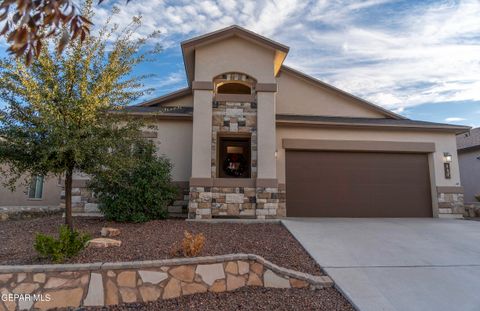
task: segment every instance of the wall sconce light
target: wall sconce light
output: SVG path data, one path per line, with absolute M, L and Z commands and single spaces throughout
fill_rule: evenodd
M 444 162 L 447 163 L 451 163 L 452 161 L 452 155 L 450 153 L 446 152 L 444 152 Z
M 451 169 L 450 164 L 452 161 L 452 156 L 450 153 L 446 152 L 444 152 L 444 174 L 446 179 L 451 179 Z
M 275 154 L 275 158 L 278 158 L 278 151 L 276 149 Z

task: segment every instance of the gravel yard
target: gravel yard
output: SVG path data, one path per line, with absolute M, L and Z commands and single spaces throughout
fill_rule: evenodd
M 70 260 L 70 263 L 111 262 L 164 259 L 169 258 L 170 249 L 173 243 L 182 239 L 184 230 L 196 233 L 202 232 L 206 238 L 206 243 L 202 255 L 216 255 L 236 253 L 253 253 L 259 255 L 272 262 L 281 266 L 299 271 L 318 275 L 322 274 L 321 269 L 292 236 L 281 224 L 263 223 L 250 224 L 228 223 L 211 224 L 207 223 L 189 222 L 182 220 L 173 220 L 153 221 L 142 224 L 113 223 L 101 219 L 81 218 L 75 218 L 75 225 L 78 230 L 89 233 L 94 237 L 100 237 L 100 230 L 104 225 L 121 229 L 121 235 L 114 239 L 120 239 L 123 243 L 121 247 L 104 249 L 86 249 L 78 256 Z M 35 233 L 56 234 L 59 226 L 64 222 L 60 216 L 53 216 L 36 219 L 0 222 L 0 264 L 31 264 L 48 263 L 38 259 L 33 246 Z
M 207 293 L 199 294 L 168 300 L 160 300 L 155 302 L 144 304 L 132 304 L 110 307 L 107 310 L 151 310 L 202 311 L 207 310 L 211 311 L 238 310 L 286 310 L 291 311 L 298 310 L 305 311 L 309 310 L 328 311 L 353 311 L 354 309 L 344 297 L 339 292 L 332 288 L 317 290 L 313 291 L 309 289 L 270 289 L 262 288 L 246 287 L 233 292 L 215 293 Z M 105 308 L 86 308 L 85 311 L 95 311 L 106 310 Z

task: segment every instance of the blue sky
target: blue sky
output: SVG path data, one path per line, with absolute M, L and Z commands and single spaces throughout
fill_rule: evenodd
M 148 86 L 155 87 L 155 92 L 144 99 L 152 98 L 186 86 L 185 74 L 179 43 L 183 40 L 233 24 L 237 24 L 290 46 L 290 51 L 285 64 L 410 118 L 439 122 L 480 126 L 480 0 L 451 1 L 327 0 L 310 1 L 304 0 L 264 0 L 250 1 L 220 0 L 191 1 L 183 0 L 133 0 L 126 6 L 123 1 L 110 0 L 97 7 L 97 14 L 93 21 L 99 24 L 111 13 L 110 6 L 115 3 L 119 6 L 120 12 L 113 20 L 120 25 L 128 23 L 133 15 L 143 15 L 144 26 L 137 35 L 141 36 L 158 29 L 163 33 L 158 40 L 165 50 L 153 62 L 138 67 L 136 73 L 154 73 L 155 77 L 147 81 Z

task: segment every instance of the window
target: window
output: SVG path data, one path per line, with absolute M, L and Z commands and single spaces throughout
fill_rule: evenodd
M 43 185 L 44 177 L 40 175 L 36 175 L 38 176 L 33 177 L 29 187 L 28 196 L 29 199 L 40 199 L 42 198 L 43 190 Z
M 250 162 L 250 137 L 219 137 L 219 154 L 218 177 L 223 178 L 250 178 L 251 165 Z
M 225 83 L 220 83 L 217 87 L 217 93 L 220 94 L 246 94 L 248 95 L 252 93 L 250 86 L 247 85 L 242 83 L 234 82 L 223 82 Z

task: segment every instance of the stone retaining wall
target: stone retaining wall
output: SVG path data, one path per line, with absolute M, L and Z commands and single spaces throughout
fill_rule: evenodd
M 437 195 L 439 216 L 441 218 L 462 218 L 464 213 L 464 194 L 460 192 L 456 193 L 448 192 L 444 192 L 438 191 Z
M 4 207 L 0 207 L 0 221 L 28 219 L 32 218 L 48 216 L 55 215 L 59 215 L 63 213 L 63 209 L 57 206 L 14 206 L 10 207 L 5 205 Z
M 0 266 L 0 311 L 26 310 L 32 309 L 45 310 L 52 308 L 90 306 L 105 306 L 126 303 L 153 301 L 159 299 L 166 299 L 208 291 L 215 292 L 231 291 L 246 286 L 255 286 L 275 288 L 306 288 L 317 289 L 334 285 L 328 276 L 315 276 L 279 267 L 257 255 L 247 254 L 230 255 L 137 262 L 30 266 Z

